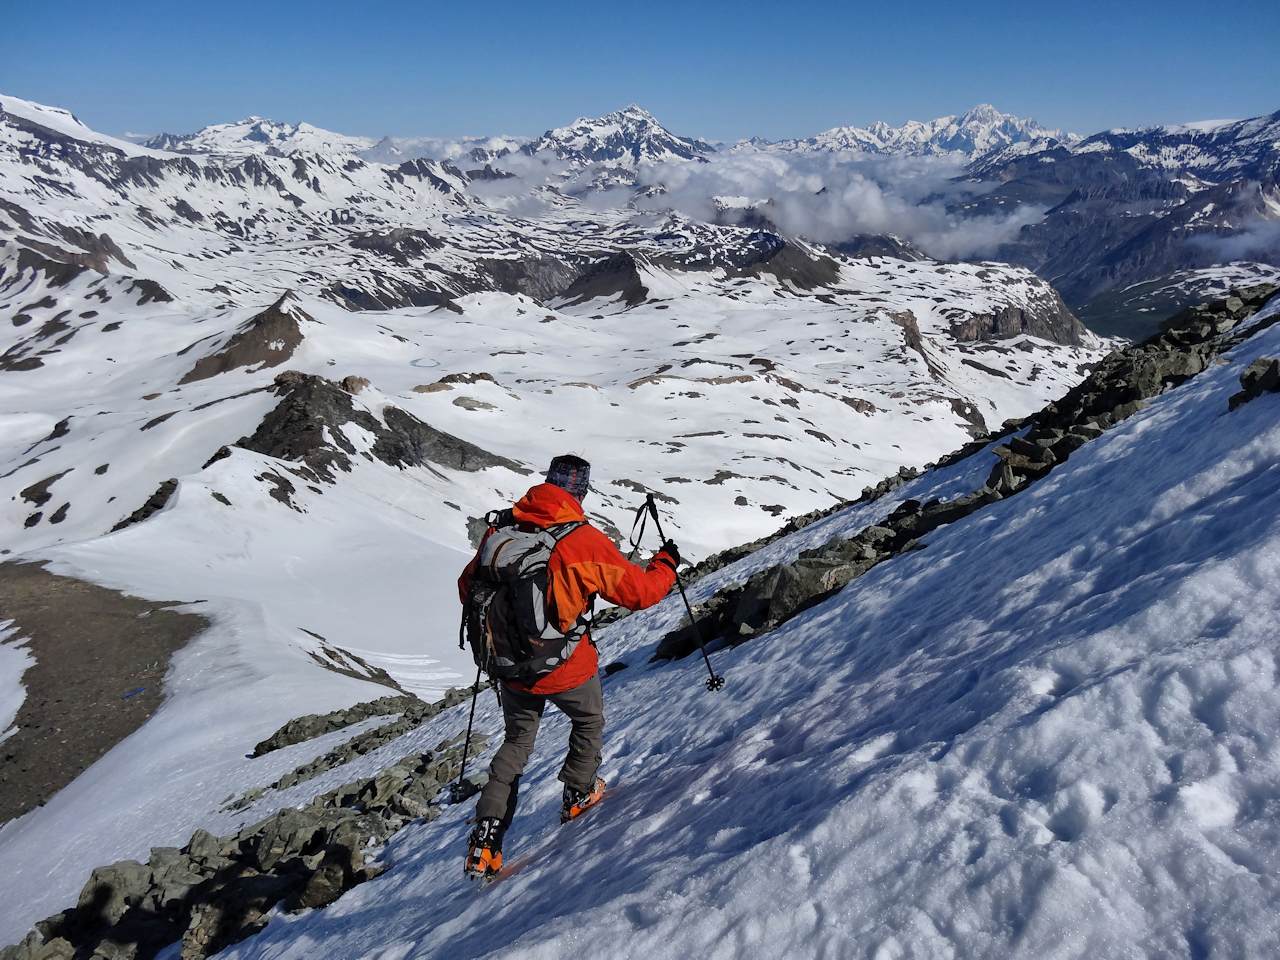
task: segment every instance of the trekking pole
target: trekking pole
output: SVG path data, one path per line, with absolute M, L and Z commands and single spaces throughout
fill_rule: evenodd
M 715 673 L 706 650 L 700 626 L 695 618 L 679 572 L 675 570 L 676 583 L 692 627 L 709 674 L 706 684 L 708 691 L 718 691 L 726 685 L 724 677 Z M 663 543 L 667 542 L 653 494 L 648 493 L 645 505 L 654 520 L 658 535 Z
M 476 704 L 478 698 L 481 668 L 478 667 L 475 681 L 473 685 L 473 693 L 460 771 L 458 781 L 454 785 L 451 791 L 451 801 L 458 804 L 467 798 L 463 786 L 471 736 L 473 727 Z

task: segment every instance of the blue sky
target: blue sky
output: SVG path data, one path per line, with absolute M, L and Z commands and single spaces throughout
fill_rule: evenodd
M 1280 2 L 1015 2 L 734 2 L 533 3 L 286 0 L 179 3 L 144 0 L 44 3 L 4 0 L 0 91 L 70 109 L 92 126 L 108 132 L 185 132 L 209 123 L 257 114 L 361 134 L 537 133 L 552 126 L 638 101 L 678 133 L 721 139 L 805 135 L 843 123 L 897 122 L 959 112 L 979 102 L 1083 133 L 1114 126 L 1255 115 L 1280 109 Z

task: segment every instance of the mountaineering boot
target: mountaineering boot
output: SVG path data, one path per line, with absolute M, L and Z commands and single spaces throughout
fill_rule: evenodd
M 488 879 L 497 875 L 502 868 L 502 847 L 503 829 L 499 819 L 490 817 L 479 820 L 469 837 L 467 853 L 463 872 L 470 878 Z
M 563 792 L 563 799 L 561 817 L 561 822 L 565 823 L 577 817 L 600 801 L 604 794 L 606 782 L 598 776 L 590 790 L 584 791 L 566 785 Z

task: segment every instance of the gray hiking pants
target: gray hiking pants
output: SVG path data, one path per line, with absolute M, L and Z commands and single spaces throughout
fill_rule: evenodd
M 572 788 L 585 790 L 592 786 L 601 760 L 604 723 L 601 681 L 598 673 L 571 691 L 543 696 L 525 693 L 502 686 L 501 694 L 505 723 L 505 739 L 492 760 L 488 780 L 481 793 L 476 810 L 478 818 L 499 817 L 504 827 L 510 826 L 516 807 L 519 781 L 533 749 L 537 732 L 547 700 L 570 718 L 572 727 L 569 739 L 569 751 L 558 778 Z

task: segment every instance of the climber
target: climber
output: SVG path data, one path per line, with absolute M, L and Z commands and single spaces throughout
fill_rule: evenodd
M 469 838 L 464 871 L 471 877 L 491 877 L 501 869 L 503 839 L 515 813 L 519 782 L 531 752 L 546 702 L 552 703 L 571 720 L 568 754 L 558 777 L 564 783 L 561 822 L 575 818 L 602 798 L 606 782 L 599 776 L 604 718 L 597 652 L 589 631 L 591 607 L 596 596 L 632 611 L 648 607 L 663 599 L 674 584 L 681 553 L 673 542 L 667 540 L 644 568 L 630 562 L 604 533 L 588 523 L 580 505 L 588 490 L 590 464 L 575 455 L 554 457 L 544 482 L 533 487 L 510 509 L 489 514 L 489 526 L 475 556 L 458 579 L 464 610 L 464 631 L 479 665 L 498 683 L 505 724 L 505 740 L 495 754 L 477 804 L 476 825 Z

